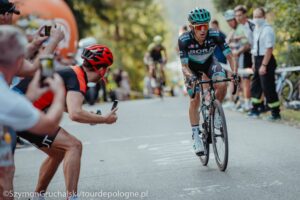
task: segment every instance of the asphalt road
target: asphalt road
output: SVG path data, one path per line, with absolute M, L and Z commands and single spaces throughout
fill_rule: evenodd
M 79 187 L 83 199 L 130 199 L 167 200 L 199 200 L 203 199 L 218 200 L 278 200 L 298 200 L 300 196 L 300 129 L 256 119 L 250 119 L 239 113 L 225 110 L 229 135 L 229 162 L 226 172 L 219 172 L 214 159 L 211 159 L 207 167 L 203 167 L 192 151 L 191 132 L 187 116 L 188 98 L 176 98 L 143 100 L 127 102 L 120 102 L 118 114 L 119 118 L 117 124 L 92 126 L 71 122 L 66 116 L 62 123 L 63 127 L 82 141 L 84 146 Z M 16 165 L 15 186 L 15 192 L 29 192 L 34 191 L 40 164 L 45 157 L 43 153 L 33 147 L 18 149 L 15 158 Z M 64 192 L 65 188 L 62 167 L 61 165 L 49 188 L 51 192 Z M 86 108 L 94 111 L 100 107 L 105 114 L 110 108 L 111 104 L 105 104 Z M 65 199 L 61 198 L 47 198 L 49 199 Z M 24 197 L 18 199 L 29 199 Z

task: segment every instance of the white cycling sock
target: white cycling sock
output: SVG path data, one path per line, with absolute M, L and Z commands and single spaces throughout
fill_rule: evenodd
M 193 137 L 196 136 L 200 135 L 198 134 L 201 133 L 200 130 L 199 125 L 193 125 L 192 128 Z

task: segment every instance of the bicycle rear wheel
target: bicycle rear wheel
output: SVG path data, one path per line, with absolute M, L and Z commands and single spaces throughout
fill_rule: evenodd
M 227 167 L 228 161 L 228 136 L 227 129 L 226 120 L 222 106 L 218 100 L 215 100 L 213 104 L 211 115 L 211 124 L 210 122 L 211 128 L 211 132 L 212 144 L 214 152 L 216 162 L 220 171 L 225 171 Z
M 209 113 L 203 113 L 207 111 L 202 110 L 202 117 L 203 121 L 204 121 L 202 124 L 203 131 L 202 136 L 203 144 L 204 142 L 205 154 L 200 156 L 199 157 L 199 158 L 203 166 L 206 166 L 208 164 L 209 158 L 209 144 L 210 136 L 209 132 L 210 126 L 209 122 L 210 124 L 209 118 L 208 120 L 204 120 L 207 117 L 205 116 Z M 205 109 L 207 108 L 202 108 Z M 201 125 L 201 122 L 200 123 Z

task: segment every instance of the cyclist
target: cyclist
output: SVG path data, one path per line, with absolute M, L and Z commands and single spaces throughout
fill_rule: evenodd
M 178 42 L 179 43 L 180 57 L 182 65 L 182 70 L 186 80 L 186 85 L 188 92 L 194 81 L 198 78 L 199 72 L 203 72 L 205 74 L 204 79 L 210 78 L 215 79 L 226 77 L 226 72 L 219 64 L 214 56 L 214 49 L 218 46 L 221 48 L 229 63 L 231 68 L 235 75 L 237 72 L 230 48 L 229 47 L 221 36 L 219 31 L 209 29 L 209 23 L 211 19 L 210 11 L 200 8 L 195 8 L 188 14 L 188 18 L 190 30 L 179 37 Z M 200 96 L 198 92 L 194 98 L 190 98 L 189 116 L 192 129 L 192 134 L 194 142 L 193 148 L 197 155 L 202 155 L 204 151 L 204 147 L 201 138 L 201 132 L 199 128 L 199 119 L 198 110 L 200 103 Z M 216 89 L 216 96 L 218 100 L 222 101 L 226 94 L 226 83 L 219 83 L 214 85 Z
M 105 115 L 99 115 L 83 110 L 82 106 L 87 88 L 87 82 L 97 82 L 103 78 L 107 69 L 113 62 L 113 55 L 109 48 L 103 45 L 97 45 L 88 46 L 83 51 L 81 56 L 85 62 L 80 66 L 76 66 L 56 71 L 63 79 L 66 90 L 66 109 L 71 120 L 82 123 L 91 124 L 99 124 L 103 123 L 110 124 L 114 123 L 117 119 L 116 112 L 117 108 Z M 82 149 L 82 145 L 80 141 L 65 130 L 59 127 L 54 135 L 37 136 L 32 134 L 29 132 L 19 132 L 18 135 L 23 138 L 26 139 L 48 155 L 41 167 L 36 191 L 41 195 L 45 192 L 61 161 L 64 160 L 64 171 L 66 188 L 68 193 L 68 199 L 77 199 L 77 188 L 80 170 L 80 164 Z M 48 107 L 52 102 L 52 96 L 51 92 L 48 92 L 39 99 L 33 105 L 41 110 L 46 111 Z M 27 88 L 29 79 L 23 79 L 14 89 L 24 93 L 25 93 Z
M 156 66 L 158 66 L 161 74 L 162 76 L 163 84 L 165 84 L 165 78 L 164 67 L 167 62 L 167 54 L 166 49 L 162 44 L 163 39 L 160 35 L 156 35 L 153 39 L 153 44 L 148 46 L 149 56 L 151 61 L 149 67 L 149 74 L 153 77 L 155 78 L 156 77 L 155 73 L 157 69 L 156 70 Z

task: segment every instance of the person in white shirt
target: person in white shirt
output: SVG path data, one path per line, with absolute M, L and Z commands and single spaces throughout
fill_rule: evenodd
M 2 196 L 10 193 L 13 189 L 14 164 L 7 166 L 3 160 L 7 154 L 7 152 L 3 151 L 8 146 L 15 143 L 9 138 L 16 138 L 9 136 L 3 132 L 4 127 L 10 127 L 16 130 L 29 130 L 36 134 L 55 133 L 57 129 L 64 110 L 64 103 L 65 99 L 64 94 L 64 88 L 62 79 L 56 74 L 55 74 L 53 79 L 48 78 L 45 82 L 50 86 L 47 88 L 40 88 L 40 72 L 38 71 L 35 75 L 33 80 L 30 85 L 30 88 L 26 94 L 28 100 L 24 97 L 10 90 L 9 85 L 11 84 L 13 77 L 21 70 L 26 50 L 27 40 L 20 30 L 12 26 L 6 25 L 0 25 L 0 95 L 0 129 L 2 130 L 2 134 L 0 134 L 0 153 L 5 153 L 4 157 L 0 155 L 0 188 L 4 191 L 0 191 L 0 199 L 12 199 L 13 197 Z M 35 101 L 41 95 L 50 89 L 55 95 L 54 102 L 46 114 L 34 108 L 29 100 Z M 12 131 L 10 134 L 14 134 Z M 9 154 L 12 156 L 12 152 Z
M 252 61 L 251 48 L 253 45 L 253 32 L 255 27 L 254 23 L 250 21 L 247 17 L 247 11 L 246 7 L 242 5 L 237 5 L 234 10 L 235 14 L 235 18 L 237 21 L 241 26 L 243 30 L 247 40 L 246 39 L 247 42 L 241 44 L 238 50 L 232 53 L 237 57 L 240 57 L 241 61 L 239 67 L 245 69 L 250 68 L 251 70 L 252 65 Z M 242 87 L 244 99 L 244 103 L 242 106 L 241 110 L 244 111 L 249 111 L 251 108 L 251 104 L 250 97 L 251 99 L 250 87 L 251 79 L 250 74 L 247 74 L 242 76 L 242 83 L 243 87 Z
M 275 77 L 275 71 L 277 64 L 275 59 L 273 55 L 273 49 L 275 45 L 275 34 L 273 28 L 266 22 L 265 17 L 265 12 L 263 8 L 256 8 L 253 13 L 253 20 L 255 24 L 253 45 L 252 52 L 254 56 L 254 63 L 253 67 L 254 75 L 251 85 L 251 99 L 253 108 L 247 115 L 254 117 L 258 117 L 260 113 L 258 107 L 262 102 L 261 97 L 263 92 L 266 99 L 266 101 L 271 110 L 271 116 L 267 118 L 272 121 L 281 119 L 280 112 L 280 102 L 278 96 L 276 92 Z

